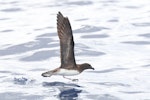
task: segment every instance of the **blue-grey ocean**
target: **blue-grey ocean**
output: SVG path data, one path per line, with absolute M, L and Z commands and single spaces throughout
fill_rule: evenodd
M 150 100 L 150 0 L 1 0 L 0 3 L 0 100 Z M 49 78 L 42 77 L 40 73 L 56 68 L 60 66 L 60 52 L 59 39 L 57 35 L 56 17 L 59 10 L 63 15 L 68 17 L 71 23 L 74 37 L 75 47 L 75 54 L 76 62 L 80 64 L 86 62 L 91 64 L 96 70 L 87 70 L 79 75 L 75 76 L 70 76 L 70 78 L 76 78 L 80 80 L 75 82 L 63 78 L 62 76 L 53 76 Z

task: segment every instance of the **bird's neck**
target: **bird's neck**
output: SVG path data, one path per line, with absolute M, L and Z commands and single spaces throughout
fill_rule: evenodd
M 79 64 L 78 66 L 77 64 L 78 69 L 80 72 L 80 73 L 86 69 L 86 67 L 84 66 L 81 65 L 83 64 Z

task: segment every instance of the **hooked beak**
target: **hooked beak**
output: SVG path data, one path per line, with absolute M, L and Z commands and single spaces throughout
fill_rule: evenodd
M 93 67 L 91 69 L 95 70 Z

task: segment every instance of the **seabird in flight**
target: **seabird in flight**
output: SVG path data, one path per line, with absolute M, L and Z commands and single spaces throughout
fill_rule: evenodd
M 86 63 L 80 64 L 76 64 L 74 53 L 74 42 L 73 38 L 72 29 L 68 18 L 63 16 L 60 11 L 59 13 L 58 11 L 57 18 L 57 30 L 58 36 L 60 40 L 60 47 L 61 59 L 61 63 L 60 67 L 56 68 L 57 69 L 52 70 L 42 73 L 42 76 L 45 77 L 49 77 L 53 75 L 62 75 L 65 79 L 66 77 L 64 76 L 70 76 L 79 74 L 85 70 L 87 69 L 91 69 L 95 70 L 94 69 L 90 64 Z M 66 78 L 69 79 L 71 78 Z M 77 79 L 72 79 L 75 80 Z

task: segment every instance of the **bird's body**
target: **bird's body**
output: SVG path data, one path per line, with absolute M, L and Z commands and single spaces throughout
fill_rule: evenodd
M 57 75 L 69 76 L 78 75 L 80 72 L 76 70 L 70 70 L 61 68 L 59 71 L 58 73 L 57 71 Z
M 57 68 L 53 70 L 45 72 L 46 73 L 42 73 L 42 76 L 45 77 L 49 77 L 53 75 L 59 75 L 66 76 L 70 76 L 79 74 L 86 69 L 91 69 L 95 70 L 94 69 L 91 65 L 87 63 L 81 64 L 76 64 L 74 53 L 74 43 L 72 31 L 70 23 L 68 18 L 63 16 L 60 12 L 57 15 L 57 30 L 58 36 L 60 40 L 60 47 L 61 59 L 61 63 L 60 67 Z

